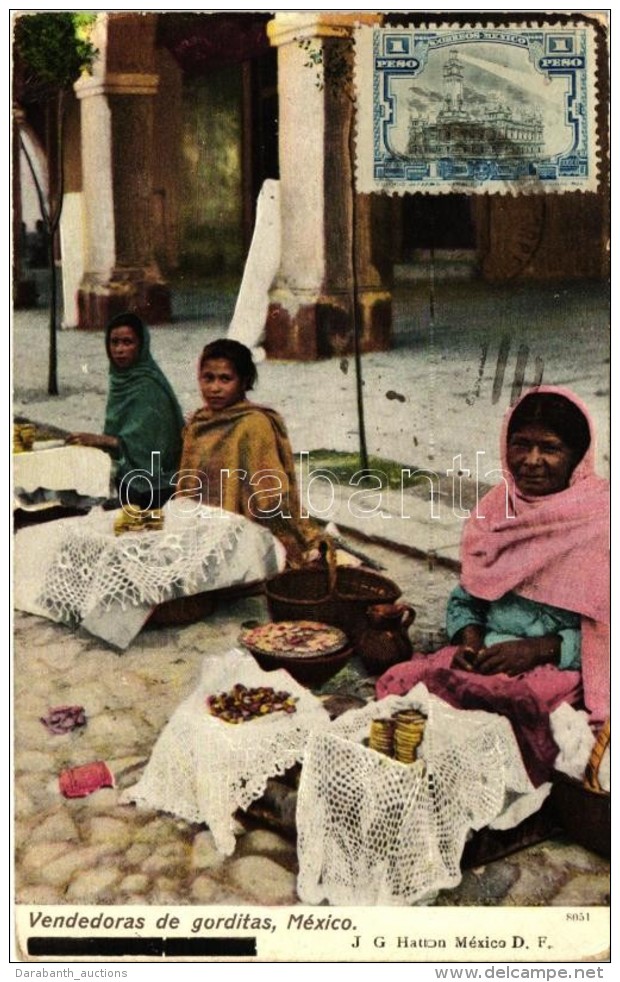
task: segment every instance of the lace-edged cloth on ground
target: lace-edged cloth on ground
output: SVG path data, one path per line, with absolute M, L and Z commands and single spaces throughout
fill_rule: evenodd
M 126 649 L 144 625 L 155 607 L 168 601 L 238 585 L 260 582 L 278 571 L 280 564 L 279 543 L 268 530 L 244 517 L 215 508 L 171 501 L 164 506 L 164 530 L 116 536 L 113 529 L 118 513 L 98 508 L 83 517 L 65 519 L 19 530 L 15 542 L 15 605 L 18 609 L 73 626 L 79 626 L 117 648 Z
M 237 516 L 219 512 L 207 521 L 197 521 L 192 524 L 175 522 L 167 516 L 166 530 L 159 534 L 114 536 L 112 521 L 107 514 L 109 528 L 101 529 L 83 521 L 67 527 L 53 561 L 48 570 L 40 602 L 55 620 L 78 623 L 95 607 L 109 608 L 118 603 L 123 611 L 129 606 L 145 604 L 155 605 L 173 597 L 190 594 L 206 581 L 216 582 L 219 569 L 234 552 L 243 533 L 245 520 Z
M 329 725 L 329 716 L 318 698 L 298 683 L 284 670 L 264 672 L 249 654 L 236 648 L 207 657 L 204 661 L 201 680 L 195 691 L 177 709 L 160 735 L 144 772 L 137 784 L 123 793 L 121 801 L 170 813 L 191 822 L 205 822 L 213 834 L 217 850 L 230 856 L 235 850 L 234 814 L 263 794 L 269 777 L 280 775 L 302 759 L 309 734 Z M 212 715 L 208 708 L 208 697 L 231 689 L 237 683 L 252 689 L 266 687 L 285 692 L 296 700 L 294 713 L 273 712 L 235 726 Z
M 551 785 L 534 790 L 526 771 L 509 721 L 486 711 L 456 710 L 428 693 L 424 685 L 418 685 L 405 696 L 392 696 L 342 715 L 325 730 L 310 735 L 304 758 L 297 807 L 298 893 L 303 903 L 349 905 L 404 905 L 429 902 L 439 890 L 456 886 L 461 880 L 460 859 L 469 833 L 488 825 L 504 828 L 514 826 L 540 807 Z M 427 718 L 418 759 L 405 765 L 363 746 L 371 720 L 409 709 L 420 710 Z

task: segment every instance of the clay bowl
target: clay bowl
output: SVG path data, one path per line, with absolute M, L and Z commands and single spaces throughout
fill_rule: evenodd
M 318 688 L 327 681 L 347 663 L 354 653 L 354 647 L 349 644 L 337 652 L 329 654 L 303 658 L 279 654 L 269 654 L 247 647 L 261 668 L 265 671 L 284 669 L 299 683 L 309 688 Z

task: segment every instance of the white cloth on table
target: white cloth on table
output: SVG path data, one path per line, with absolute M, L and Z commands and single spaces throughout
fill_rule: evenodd
M 188 821 L 206 823 L 212 832 L 217 849 L 229 856 L 235 849 L 234 818 L 235 810 L 245 808 L 263 793 L 270 777 L 282 774 L 302 758 L 309 732 L 328 726 L 329 717 L 318 698 L 298 683 L 284 670 L 264 672 L 249 654 L 237 648 L 205 658 L 200 682 L 194 693 L 178 707 L 158 739 L 143 775 L 137 784 L 123 793 L 121 803 L 134 802 L 141 806 L 171 813 Z M 264 686 L 290 693 L 298 699 L 295 714 L 276 712 L 248 722 L 232 725 L 210 714 L 206 705 L 208 695 L 229 691 L 238 682 L 250 688 Z
M 62 493 L 67 492 L 86 499 L 107 499 L 111 491 L 112 461 L 108 454 L 96 448 L 73 446 L 54 446 L 50 449 L 42 449 L 13 455 L 13 481 L 16 506 L 26 508 L 30 505 L 44 504 L 48 506 L 62 502 Z M 38 492 L 45 492 L 47 496 L 35 500 L 31 497 Z
M 183 498 L 170 500 L 165 506 L 163 530 L 114 535 L 114 522 L 119 513 L 96 508 L 89 515 L 52 522 L 18 531 L 15 543 L 15 600 L 17 608 L 59 622 L 80 626 L 123 650 L 134 639 L 156 605 L 172 599 L 262 580 L 278 571 L 280 551 L 272 533 L 241 516 Z
M 526 772 L 510 723 L 502 716 L 481 711 L 455 709 L 429 693 L 421 683 L 404 696 L 392 696 L 337 718 L 327 730 L 310 735 L 305 754 L 297 802 L 298 894 L 304 903 L 346 905 L 400 905 L 429 902 L 439 890 L 456 886 L 461 880 L 460 860 L 468 834 L 485 826 L 511 827 L 539 808 L 551 786 L 534 789 Z M 423 741 L 414 764 L 402 764 L 363 745 L 372 721 L 406 708 L 420 709 L 427 717 Z

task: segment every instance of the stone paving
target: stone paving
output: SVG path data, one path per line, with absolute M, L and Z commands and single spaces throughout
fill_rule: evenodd
M 14 625 L 14 665 L 15 877 L 16 901 L 21 904 L 232 904 L 296 905 L 297 858 L 293 839 L 239 815 L 236 853 L 226 859 L 217 852 L 209 829 L 164 814 L 118 803 L 121 792 L 138 780 L 156 739 L 177 705 L 194 689 L 204 654 L 234 647 L 242 621 L 267 616 L 263 597 L 251 597 L 221 605 L 208 620 L 185 626 L 144 630 L 126 653 L 120 654 L 85 633 L 17 612 Z M 609 863 L 576 845 L 556 837 L 499 861 L 466 872 L 459 887 L 439 895 L 437 906 L 506 905 L 606 905 L 609 901 Z M 413 603 L 418 613 L 411 635 L 417 647 L 436 646 L 441 639 L 440 614 L 456 575 L 450 570 L 367 544 L 363 548 L 387 567 L 387 573 L 403 587 L 403 599 Z M 57 786 L 61 769 L 104 759 L 115 776 L 116 786 L 73 801 L 62 797 Z M 39 720 L 53 707 L 67 704 L 84 706 L 88 725 L 61 736 L 50 734 Z M 346 669 L 323 688 L 322 692 L 352 691 Z M 368 695 L 372 690 L 369 680 L 362 680 L 357 694 Z

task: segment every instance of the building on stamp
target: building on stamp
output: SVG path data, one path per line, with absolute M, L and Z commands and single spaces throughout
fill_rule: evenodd
M 411 115 L 407 151 L 407 156 L 414 159 L 465 158 L 480 157 L 536 159 L 544 152 L 543 122 L 540 112 L 530 107 L 512 107 L 497 98 L 486 105 L 468 105 L 463 90 L 464 69 L 456 51 L 452 49 L 443 70 L 444 92 L 441 107 L 437 112 L 434 121 L 426 115 Z

